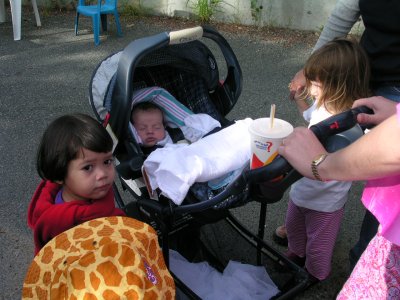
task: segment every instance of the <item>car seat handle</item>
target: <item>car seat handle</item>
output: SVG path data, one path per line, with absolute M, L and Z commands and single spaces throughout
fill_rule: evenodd
M 198 27 L 189 28 L 181 30 L 176 31 L 172 31 L 169 33 L 170 43 L 171 45 L 175 44 L 179 44 L 189 42 L 191 41 L 200 39 L 203 35 L 203 28 L 200 26 L 196 26 Z

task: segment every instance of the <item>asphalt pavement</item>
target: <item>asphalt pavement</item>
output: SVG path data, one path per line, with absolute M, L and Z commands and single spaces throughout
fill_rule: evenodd
M 173 29 L 187 28 L 190 23 L 178 20 L 171 22 L 153 18 L 122 18 L 124 37 L 117 37 L 113 24 L 109 25 L 110 32 L 101 36 L 101 45 L 94 47 L 90 21 L 81 20 L 81 33 L 76 37 L 74 33 L 74 13 L 42 14 L 42 28 L 36 28 L 30 14 L 23 17 L 22 41 L 13 41 L 11 22 L 0 24 L 0 203 L 0 236 L 1 240 L 0 257 L 0 299 L 19 299 L 26 270 L 33 257 L 33 237 L 26 220 L 28 204 L 39 180 L 35 167 L 35 155 L 40 137 L 49 122 L 62 114 L 77 112 L 92 113 L 88 100 L 89 81 L 98 63 L 111 54 L 123 49 L 133 40 Z M 257 118 L 269 115 L 270 104 L 276 103 L 276 116 L 297 125 L 303 124 L 296 108 L 288 99 L 287 85 L 294 74 L 300 69 L 310 52 L 312 46 L 307 39 L 300 37 L 293 39 L 290 32 L 280 32 L 281 36 L 249 33 L 244 26 L 235 26 L 233 30 L 227 30 L 230 26 L 222 26 L 220 31 L 229 42 L 237 56 L 243 72 L 243 90 L 240 99 L 228 116 L 231 120 L 248 117 Z M 356 240 L 364 211 L 359 200 L 362 183 L 356 183 L 352 189 L 334 254 L 331 278 L 298 295 L 297 299 L 333 299 L 348 275 L 348 251 Z M 287 200 L 286 196 L 279 202 L 268 206 L 266 235 L 264 239 L 270 239 L 272 230 L 283 222 Z M 255 217 L 258 213 L 258 203 L 251 203 L 234 211 L 250 228 L 255 228 Z

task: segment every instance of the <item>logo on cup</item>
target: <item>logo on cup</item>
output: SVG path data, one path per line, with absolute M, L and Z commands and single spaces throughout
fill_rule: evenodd
M 255 145 L 256 148 L 260 150 L 270 152 L 271 148 L 273 145 L 273 143 L 271 142 L 266 142 L 266 143 L 259 141 L 254 141 Z

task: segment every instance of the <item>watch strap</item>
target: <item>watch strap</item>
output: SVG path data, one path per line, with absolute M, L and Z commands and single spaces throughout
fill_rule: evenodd
M 324 181 L 320 175 L 318 171 L 318 165 L 319 165 L 325 160 L 328 155 L 329 154 L 319 154 L 318 157 L 317 155 L 313 161 L 312 159 L 311 168 L 312 173 L 316 180 L 320 181 Z

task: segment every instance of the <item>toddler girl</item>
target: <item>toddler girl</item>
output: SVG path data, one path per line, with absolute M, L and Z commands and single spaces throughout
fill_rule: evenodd
M 113 189 L 112 187 L 115 175 L 114 163 L 112 153 L 113 141 L 105 129 L 95 120 L 89 116 L 81 114 L 60 116 L 50 124 L 43 135 L 37 154 L 37 170 L 39 175 L 43 180 L 39 185 L 30 203 L 28 211 L 28 225 L 33 229 L 35 246 L 35 254 L 51 239 L 62 232 L 86 221 L 101 217 L 112 216 L 121 216 L 125 215 L 123 211 L 115 207 Z
M 335 243 L 344 211 L 344 205 L 347 200 L 351 182 L 329 181 L 325 182 L 303 178 L 292 185 L 289 195 L 289 202 L 286 217 L 286 226 L 288 241 L 288 247 L 287 256 L 299 264 L 305 263 L 305 267 L 315 281 L 326 279 L 331 271 L 331 261 Z M 306 79 L 306 88 L 304 92 L 298 91 L 295 96 L 295 102 L 306 120 L 312 125 L 321 121 L 333 115 L 351 108 L 354 100 L 369 96 L 369 65 L 367 56 L 357 42 L 346 39 L 337 39 L 327 44 L 313 53 L 305 64 L 304 72 Z M 310 97 L 314 100 L 311 104 L 306 101 Z

